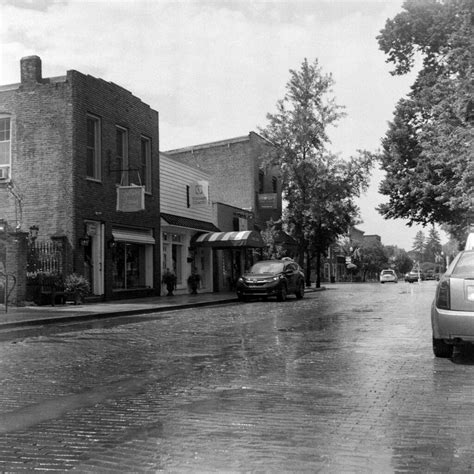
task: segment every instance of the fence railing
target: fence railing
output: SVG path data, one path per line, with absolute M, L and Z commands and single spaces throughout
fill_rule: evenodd
M 31 242 L 28 247 L 27 264 L 27 273 L 31 275 L 39 272 L 46 273 L 63 274 L 65 269 L 65 250 L 62 242 L 54 241 L 48 241 L 44 242 Z

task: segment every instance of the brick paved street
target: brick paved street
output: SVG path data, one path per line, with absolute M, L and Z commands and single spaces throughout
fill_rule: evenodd
M 364 284 L 333 285 L 325 292 L 309 294 L 302 300 L 255 302 L 169 312 L 133 323 L 104 328 L 98 322 L 95 328 L 25 338 L 0 343 L 0 383 L 2 400 L 0 416 L 0 471 L 10 472 L 39 470 L 97 472 L 470 472 L 474 458 L 474 419 L 472 415 L 474 387 L 474 356 L 471 351 L 457 352 L 453 360 L 436 359 L 432 356 L 429 311 L 436 283 L 407 284 L 401 282 L 395 285 Z

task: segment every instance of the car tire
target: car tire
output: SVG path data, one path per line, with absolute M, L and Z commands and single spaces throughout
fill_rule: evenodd
M 243 302 L 247 301 L 247 297 L 242 294 L 238 293 L 237 296 L 238 300 L 242 302 Z
M 297 299 L 302 299 L 304 295 L 305 285 L 305 284 L 302 280 L 298 285 L 297 289 L 295 293 Z
M 453 354 L 454 350 L 454 345 L 445 343 L 442 339 L 437 339 L 433 338 L 433 352 L 435 356 L 435 357 L 442 358 L 451 358 Z
M 287 300 L 287 289 L 285 284 L 281 284 L 281 285 L 277 294 L 277 300 L 282 302 Z

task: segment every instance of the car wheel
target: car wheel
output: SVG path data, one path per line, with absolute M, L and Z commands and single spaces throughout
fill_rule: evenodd
M 433 338 L 433 351 L 435 356 L 441 358 L 448 358 L 452 357 L 454 350 L 454 346 L 450 344 L 445 343 L 442 339 L 437 339 Z
M 285 284 L 281 284 L 280 288 L 277 295 L 277 300 L 280 301 L 286 301 L 287 297 L 287 289 Z
M 305 285 L 305 284 L 302 280 L 298 285 L 297 289 L 295 293 L 297 299 L 302 299 L 304 295 Z
M 384 284 L 384 282 L 382 281 L 379 283 Z
M 238 300 L 243 302 L 247 301 L 247 297 L 240 293 L 237 294 Z

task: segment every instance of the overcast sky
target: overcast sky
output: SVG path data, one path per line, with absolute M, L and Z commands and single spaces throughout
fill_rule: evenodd
M 393 77 L 375 38 L 388 19 L 399 13 L 403 2 L 398 0 L 336 1 L 238 1 L 234 0 L 204 1 L 116 0 L 100 1 L 0 0 L 0 27 L 1 43 L 0 84 L 18 83 L 20 57 L 35 54 L 41 57 L 44 77 L 63 75 L 71 68 L 116 83 L 129 90 L 160 113 L 160 149 L 165 150 L 241 136 L 266 126 L 266 113 L 274 113 L 276 102 L 284 96 L 290 69 L 298 69 L 305 57 L 311 62 L 316 58 L 325 73 L 332 73 L 335 83 L 333 92 L 338 104 L 346 107 L 347 117 L 330 130 L 331 149 L 343 157 L 354 155 L 358 149 L 377 151 L 397 101 L 407 93 L 414 77 Z M 370 190 L 360 201 L 362 223 L 357 227 L 369 234 L 380 234 L 383 243 L 411 249 L 416 231 L 422 229 L 427 235 L 429 228 L 408 228 L 403 221 L 385 221 L 374 209 L 385 199 L 377 191 L 381 173 L 375 171 Z

